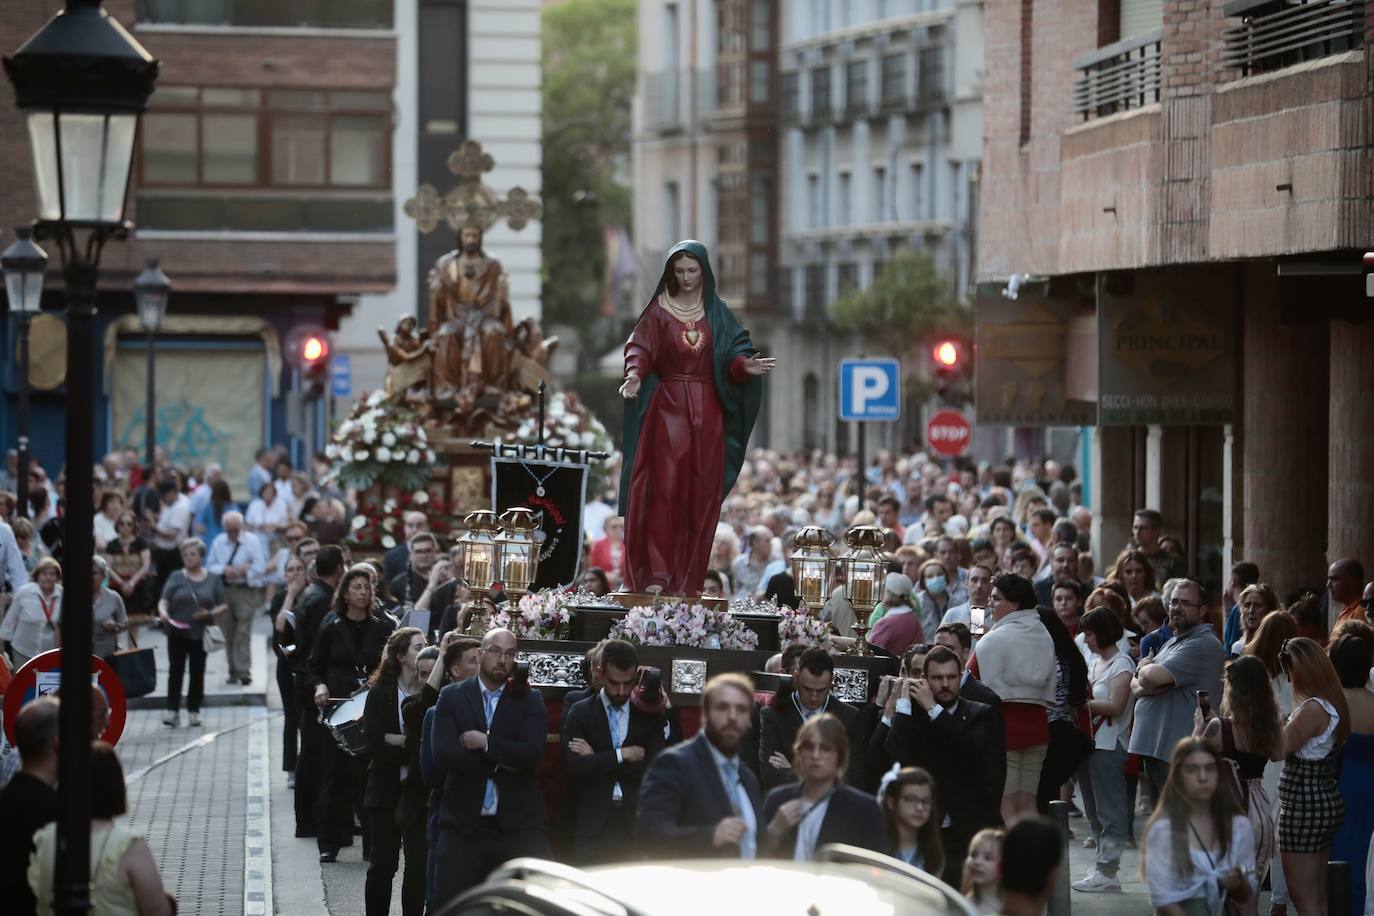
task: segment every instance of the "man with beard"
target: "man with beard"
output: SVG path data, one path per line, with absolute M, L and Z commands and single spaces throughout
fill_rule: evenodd
M 515 666 L 517 639 L 510 630 L 497 627 L 483 637 L 477 676 L 443 689 L 435 707 L 433 731 L 434 761 L 445 774 L 436 843 L 433 849 L 436 909 L 483 880 L 493 868 L 512 858 L 527 856 L 549 858 L 552 854 L 545 832 L 544 801 L 535 773 L 544 748 L 546 733 L 546 711 L 541 694 L 521 682 L 507 682 Z
M 511 310 L 501 263 L 482 250 L 483 232 L 478 226 L 464 225 L 459 232 L 459 248 L 442 255 L 429 274 L 430 304 L 429 332 L 436 345 L 432 385 L 433 395 L 438 399 L 451 398 L 471 386 L 480 394 L 483 389 L 499 393 L 504 390 L 510 363 L 509 341 L 512 329 Z
M 662 857 L 714 857 L 755 859 L 757 852 L 763 802 L 757 777 L 743 763 L 740 752 L 749 725 L 753 699 L 752 683 L 741 674 L 719 674 L 707 683 L 702 694 L 703 730 L 689 741 L 664 750 L 650 766 L 641 787 L 636 823 L 638 835 Z
M 1206 595 L 1201 586 L 1192 580 L 1182 580 L 1171 592 L 1168 608 L 1168 623 L 1176 635 L 1161 647 L 1157 655 L 1142 657 L 1130 687 L 1136 702 L 1129 752 L 1142 758 L 1147 778 L 1157 791 L 1164 786 L 1175 743 L 1192 733 L 1198 693 L 1207 691 L 1215 708 L 1220 704 L 1221 677 L 1226 655 L 1216 634 L 1210 625 Z
M 627 858 L 632 852 L 632 830 L 643 772 L 664 745 L 664 714 L 642 711 L 629 703 L 638 673 L 638 655 L 633 645 L 622 640 L 609 640 L 601 649 L 598 664 L 601 691 L 576 703 L 564 721 L 561 738 L 563 760 L 571 801 L 573 852 L 578 863 L 593 864 Z

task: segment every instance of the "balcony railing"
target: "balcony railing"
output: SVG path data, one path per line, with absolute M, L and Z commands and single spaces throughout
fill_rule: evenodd
M 715 80 L 713 71 L 670 70 L 645 75 L 643 86 L 643 128 L 652 131 L 681 131 L 699 127 L 715 110 Z
M 138 23 L 186 25 L 258 27 L 305 27 L 351 29 L 390 29 L 393 24 L 393 0 L 139 0 L 136 6 Z
M 1242 23 L 1224 31 L 1225 48 L 1222 59 L 1225 65 L 1247 75 L 1272 71 L 1303 62 L 1337 54 L 1360 47 L 1363 39 L 1363 3 L 1356 0 L 1300 0 L 1296 3 L 1283 3 L 1272 0 L 1236 0 L 1224 6 L 1226 16 L 1242 18 Z
M 1073 67 L 1081 74 L 1074 84 L 1072 109 L 1086 120 L 1144 106 L 1159 101 L 1161 84 L 1161 52 L 1162 29 L 1156 29 L 1101 48 L 1074 61 Z

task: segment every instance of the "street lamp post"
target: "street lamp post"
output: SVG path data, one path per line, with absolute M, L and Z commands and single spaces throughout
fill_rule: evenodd
M 4 272 L 9 308 L 19 316 L 19 372 L 21 376 L 18 393 L 17 501 L 16 512 L 21 517 L 28 517 L 29 415 L 29 328 L 32 317 L 39 310 L 47 261 L 47 254 L 31 241 L 31 230 L 27 227 L 16 228 L 17 240 L 0 255 L 0 268 Z
M 148 259 L 146 268 L 136 279 L 133 286 L 134 295 L 141 323 L 146 335 L 146 450 L 145 467 L 155 466 L 156 428 L 156 403 L 154 347 L 156 336 L 165 315 L 171 286 L 167 277 L 158 268 L 157 259 Z
M 137 126 L 158 75 L 159 63 L 102 9 L 99 0 L 66 0 L 65 6 L 3 62 L 30 141 L 37 205 L 34 238 L 54 241 L 62 255 L 67 318 L 66 511 L 63 520 L 64 565 L 61 682 L 71 688 L 62 692 L 59 731 L 59 800 L 53 910 L 63 916 L 87 916 L 89 910 L 91 692 L 82 685 L 91 683 L 94 436 L 94 325 L 99 257 L 107 241 L 126 238 L 132 225 L 124 218 Z

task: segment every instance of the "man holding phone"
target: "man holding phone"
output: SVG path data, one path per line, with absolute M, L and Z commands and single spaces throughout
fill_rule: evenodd
M 986 623 L 986 609 L 990 600 L 992 588 L 993 570 L 988 565 L 975 563 L 968 569 L 966 582 L 969 598 L 967 602 L 948 609 L 941 620 L 941 624 L 961 623 L 968 628 L 975 639 L 985 633 Z M 974 614 L 974 609 L 981 613 Z

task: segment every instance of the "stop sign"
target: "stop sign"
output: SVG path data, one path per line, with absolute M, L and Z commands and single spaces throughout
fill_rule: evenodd
M 946 457 L 958 457 L 967 451 L 971 441 L 971 426 L 962 413 L 952 410 L 941 410 L 929 418 L 926 431 L 926 440 L 929 447 L 934 453 Z

